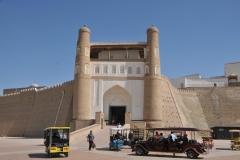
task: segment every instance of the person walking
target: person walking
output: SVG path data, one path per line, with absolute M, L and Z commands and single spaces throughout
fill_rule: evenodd
M 129 145 L 130 147 L 133 140 L 133 133 L 130 131 L 128 135 L 129 143 Z
M 94 136 L 92 133 L 92 130 L 90 130 L 90 133 L 88 135 L 89 149 L 90 151 L 91 149 L 93 144 Z

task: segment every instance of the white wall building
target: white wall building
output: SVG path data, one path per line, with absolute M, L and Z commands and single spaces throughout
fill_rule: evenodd
M 171 83 L 177 88 L 181 88 L 198 87 L 217 87 L 234 86 L 239 85 L 240 80 L 239 75 L 240 77 L 240 62 L 236 62 L 232 63 L 226 63 L 224 68 L 225 74 L 224 76 L 213 77 L 207 78 L 200 78 L 202 77 L 198 74 L 195 74 L 187 76 L 185 76 L 173 79 L 170 79 Z
M 177 88 L 183 88 L 200 87 L 223 87 L 228 86 L 228 78 L 224 76 L 215 77 L 207 78 L 200 78 L 202 77 L 198 74 L 194 74 L 194 75 L 185 76 L 174 79 L 170 79 L 171 83 Z

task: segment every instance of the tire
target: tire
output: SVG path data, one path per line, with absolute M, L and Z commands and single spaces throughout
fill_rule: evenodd
M 68 153 L 65 153 L 65 156 L 68 157 Z
M 117 146 L 117 150 L 120 150 L 120 146 L 118 144 Z
M 188 158 L 195 158 L 196 156 L 196 152 L 194 150 L 190 149 L 189 149 L 186 154 Z
M 51 151 L 48 151 L 48 157 L 51 158 L 52 156 L 53 155 L 49 152 Z
M 109 145 L 109 150 L 111 150 L 111 145 Z
M 136 152 L 135 150 L 136 155 L 140 155 L 139 156 L 144 154 L 144 151 L 142 147 L 136 147 Z

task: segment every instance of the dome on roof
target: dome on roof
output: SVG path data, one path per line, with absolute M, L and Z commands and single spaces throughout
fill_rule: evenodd
M 79 33 L 82 32 L 89 32 L 90 33 L 89 27 L 88 29 L 86 26 L 87 25 L 83 25 L 85 26 L 79 29 Z
M 151 31 L 152 32 L 159 32 L 159 31 L 153 24 L 152 26 L 148 28 L 147 32 Z
M 231 73 L 230 76 L 237 76 L 235 74 Z
M 35 88 L 40 86 L 39 85 L 35 83 L 34 83 L 30 85 L 31 88 Z

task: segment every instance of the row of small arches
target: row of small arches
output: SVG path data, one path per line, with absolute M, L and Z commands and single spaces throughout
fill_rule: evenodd
M 100 74 L 100 65 L 95 65 L 94 68 L 94 74 Z M 111 68 L 111 72 L 112 74 L 116 74 L 117 72 L 117 67 L 116 65 L 112 65 Z M 125 72 L 125 68 L 124 65 L 121 65 L 119 69 L 119 73 L 122 74 L 126 73 Z M 106 66 L 103 66 L 102 74 L 103 72 L 103 74 L 107 74 L 108 72 L 108 66 L 104 65 Z M 87 64 L 86 63 L 84 73 L 87 74 L 89 74 L 89 65 Z M 127 69 L 127 73 L 129 74 L 133 74 L 133 67 L 128 67 Z M 160 69 L 158 65 L 156 65 L 155 68 L 155 74 L 160 74 Z M 76 74 L 80 72 L 80 68 L 78 64 L 77 64 L 75 68 L 75 74 Z M 141 68 L 139 67 L 137 67 L 135 71 L 137 71 L 134 73 L 138 74 L 141 74 Z M 147 64 L 145 67 L 145 74 L 149 74 L 149 67 Z

